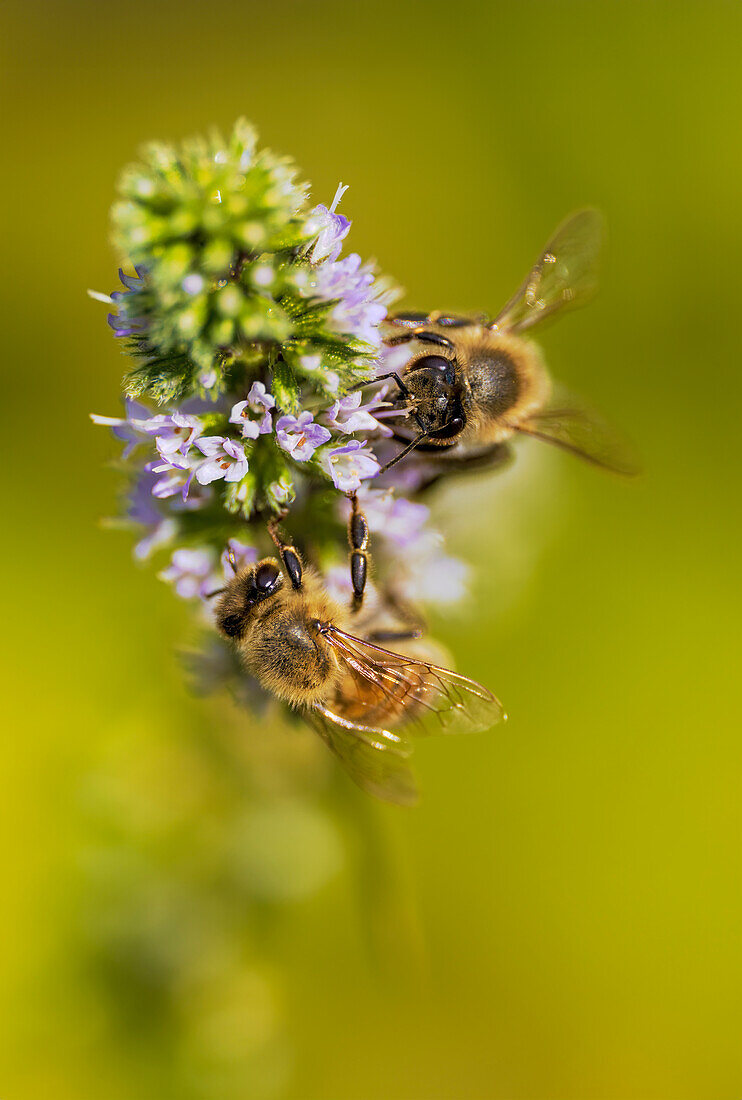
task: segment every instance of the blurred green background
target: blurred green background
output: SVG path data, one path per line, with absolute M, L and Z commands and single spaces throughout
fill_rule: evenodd
M 742 8 L 738 3 L 442 2 L 102 3 L 9 1 L 2 11 L 4 278 L 2 305 L 6 467 L 2 563 L 5 580 L 0 942 L 0 1092 L 6 1100 L 155 1097 L 159 1100 L 384 1100 L 739 1097 L 742 1084 L 740 716 L 739 293 L 735 273 L 742 243 Z M 543 335 L 551 370 L 632 434 L 647 469 L 640 484 L 623 485 L 539 444 L 523 443 L 513 470 L 440 495 L 436 507 L 456 549 L 476 566 L 471 601 L 435 626 L 463 669 L 492 686 L 507 704 L 511 723 L 484 736 L 422 744 L 417 755 L 425 802 L 411 813 L 374 805 L 347 783 L 308 732 L 261 727 L 218 698 L 193 701 L 173 653 L 188 630 L 188 612 L 153 575 L 132 565 L 129 537 L 99 527 L 116 504 L 111 441 L 86 415 L 116 412 L 123 360 L 87 287 L 113 289 L 117 262 L 106 239 L 116 174 L 148 138 L 177 139 L 246 113 L 269 145 L 296 157 L 321 202 L 345 181 L 353 244 L 407 286 L 409 306 L 497 310 L 565 213 L 588 202 L 605 211 L 612 239 L 600 299 Z

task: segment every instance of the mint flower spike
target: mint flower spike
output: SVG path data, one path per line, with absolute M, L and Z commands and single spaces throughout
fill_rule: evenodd
M 279 303 L 282 295 L 293 290 L 296 272 L 282 270 L 294 249 L 311 239 L 306 228 L 306 185 L 295 182 L 296 171 L 292 163 L 256 146 L 255 131 L 241 120 L 227 142 L 216 132 L 208 139 L 191 139 L 178 148 L 155 144 L 145 150 L 142 162 L 127 169 L 120 183 L 121 200 L 113 207 L 114 240 L 137 270 L 137 279 L 123 275 L 125 290 L 111 296 L 118 308 L 109 320 L 117 335 L 132 340 L 130 350 L 143 361 L 130 378 L 130 391 L 158 399 L 179 398 L 192 388 L 223 388 L 225 369 L 250 362 L 265 344 L 279 344 L 291 334 L 291 321 Z
M 227 139 L 215 133 L 175 145 L 151 145 L 122 176 L 113 216 L 115 242 L 123 254 L 117 290 L 92 296 L 110 308 L 109 324 L 131 367 L 124 383 L 126 410 L 120 417 L 93 416 L 94 422 L 109 427 L 124 445 L 123 464 L 129 483 L 122 516 L 140 529 L 134 556 L 155 561 L 178 594 L 191 598 L 220 587 L 213 579 L 267 551 L 266 521 L 289 506 L 297 539 L 309 539 L 323 559 L 345 537 L 332 503 L 333 489 L 351 493 L 381 471 L 374 449 L 390 431 L 384 424 L 385 388 L 364 399 L 358 386 L 377 377 L 384 352 L 380 330 L 395 289 L 355 252 L 344 254 L 353 224 L 339 209 L 347 188 L 340 183 L 330 204 L 312 204 L 292 162 L 259 147 L 253 128 L 241 120 Z M 218 561 L 229 545 L 232 556 Z
M 352 222 L 335 210 L 347 187 L 339 185 L 331 206 L 308 206 L 306 185 L 298 181 L 293 162 L 258 147 L 254 129 L 241 119 L 228 141 L 215 132 L 207 139 L 191 139 L 180 146 L 150 145 L 139 162 L 124 171 L 113 215 L 115 241 L 137 274 L 120 273 L 123 289 L 108 296 L 115 307 L 108 322 L 137 362 L 126 381 L 130 396 L 179 401 L 192 393 L 219 395 L 252 380 L 266 382 L 268 374 L 276 376 L 269 388 L 285 411 L 295 413 L 303 402 L 302 387 L 330 398 L 369 376 L 380 344 L 375 329 L 385 316 L 388 288 L 357 255 L 338 258 Z M 324 369 L 306 373 L 302 361 L 319 353 Z

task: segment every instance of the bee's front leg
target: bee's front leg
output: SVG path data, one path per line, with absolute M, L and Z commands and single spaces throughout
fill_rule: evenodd
M 357 613 L 362 606 L 368 571 L 368 563 L 369 531 L 367 521 L 358 504 L 357 495 L 355 492 L 348 494 L 351 502 L 351 511 L 348 524 L 348 538 L 350 550 L 349 560 L 351 579 L 353 589 L 352 610 Z
M 280 522 L 288 513 L 285 509 L 278 517 L 268 522 L 268 531 L 279 552 L 285 568 L 294 589 L 298 590 L 302 588 L 303 566 L 301 557 L 296 549 L 292 544 L 285 541 L 279 531 L 278 527 Z

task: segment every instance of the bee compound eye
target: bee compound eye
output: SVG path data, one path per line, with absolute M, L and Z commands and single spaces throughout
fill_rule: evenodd
M 264 594 L 270 591 L 275 586 L 277 581 L 280 576 L 280 571 L 274 564 L 268 563 L 263 563 L 257 570 L 255 576 L 255 584 L 258 592 Z
M 416 369 L 424 369 L 437 372 L 444 374 L 450 369 L 451 365 L 450 361 L 442 356 L 431 355 L 425 356 L 417 361 L 414 365 Z

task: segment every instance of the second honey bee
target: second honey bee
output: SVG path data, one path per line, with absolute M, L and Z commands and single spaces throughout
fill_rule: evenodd
M 381 376 L 395 380 L 398 390 L 385 416 L 402 446 L 382 469 L 393 466 L 413 450 L 426 455 L 431 471 L 428 483 L 447 473 L 498 464 L 508 457 L 508 441 L 518 434 L 530 435 L 569 450 L 595 464 L 627 475 L 636 471 L 632 457 L 612 430 L 573 404 L 553 401 L 550 381 L 540 350 L 527 336 L 538 324 L 586 301 L 596 289 L 598 260 L 603 234 L 603 220 L 596 210 L 585 209 L 569 217 L 554 234 L 518 291 L 493 321 L 433 313 L 402 313 L 388 319 L 387 347 L 413 343 L 414 353 L 401 369 Z
M 415 784 L 408 760 L 411 750 L 408 734 L 420 731 L 451 733 L 486 729 L 504 717 L 499 701 L 480 684 L 433 662 L 432 651 L 417 623 L 406 621 L 402 610 L 389 603 L 367 614 L 364 610 L 369 538 L 366 520 L 353 497 L 349 526 L 350 568 L 353 593 L 351 607 L 345 608 L 330 597 L 318 573 L 305 566 L 297 549 L 282 538 L 275 523 L 268 527 L 282 559 L 268 558 L 238 571 L 221 592 L 216 609 L 216 624 L 222 635 L 234 644 L 244 668 L 267 691 L 301 712 L 332 750 L 356 783 L 368 792 L 388 801 L 407 804 L 416 800 Z M 401 651 L 386 649 L 380 642 L 393 642 Z

